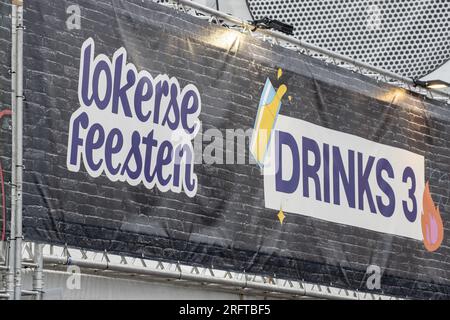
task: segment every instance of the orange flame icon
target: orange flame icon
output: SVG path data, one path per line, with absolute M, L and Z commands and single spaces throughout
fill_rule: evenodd
M 429 182 L 427 182 L 424 192 L 423 199 L 423 210 L 421 218 L 422 230 L 424 241 L 425 248 L 429 251 L 432 252 L 436 251 L 440 246 L 442 244 L 444 231 L 442 219 L 440 213 L 439 208 L 435 206 L 433 199 L 432 199 L 429 187 Z

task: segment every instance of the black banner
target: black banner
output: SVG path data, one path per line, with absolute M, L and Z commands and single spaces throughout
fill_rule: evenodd
M 450 279 L 448 225 L 450 190 L 450 113 L 448 105 L 371 79 L 284 48 L 271 45 L 250 35 L 231 30 L 146 0 L 110 0 L 92 1 L 38 0 L 25 3 L 24 69 L 26 102 L 25 113 L 24 229 L 25 239 L 162 260 L 279 277 L 405 297 L 428 298 L 450 298 Z M 7 67 L 9 54 L 2 51 L 1 101 L 4 109 L 10 101 Z M 1 42 L 8 45 L 9 6 L 2 2 Z M 8 171 L 10 135 L 5 124 L 1 133 L 3 160 Z

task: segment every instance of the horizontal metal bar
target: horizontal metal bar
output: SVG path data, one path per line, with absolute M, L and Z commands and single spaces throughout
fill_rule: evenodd
M 39 294 L 39 292 L 30 290 L 23 290 L 21 291 L 22 295 L 26 295 L 30 296 L 30 295 L 34 296 Z M 0 292 L 0 298 L 9 298 L 10 295 L 9 294 L 4 292 Z
M 79 267 L 100 270 L 106 270 L 124 273 L 142 275 L 146 275 L 159 278 L 185 281 L 189 281 L 208 284 L 221 285 L 238 289 L 248 289 L 271 293 L 279 293 L 294 296 L 303 296 L 322 299 L 358 299 L 358 297 L 338 297 L 332 293 L 311 291 L 308 290 L 304 287 L 300 288 L 290 287 L 282 287 L 267 283 L 260 283 L 249 281 L 246 276 L 242 279 L 234 279 L 215 277 L 206 275 L 191 273 L 185 273 L 178 269 L 177 271 L 161 270 L 138 266 L 123 264 L 110 263 L 105 261 L 93 261 L 82 259 L 76 259 L 64 257 L 59 257 L 44 255 L 44 264 L 71 265 L 75 265 Z
M 46 244 L 42 244 L 43 260 L 46 272 L 62 270 L 68 266 L 72 265 L 91 270 L 86 272 L 94 274 L 100 274 L 107 277 L 125 277 L 146 276 L 140 279 L 146 281 L 181 281 L 180 285 L 202 286 L 206 285 L 226 291 L 238 291 L 245 294 L 251 294 L 273 296 L 284 296 L 308 298 L 333 299 L 345 299 L 400 300 L 396 297 L 333 287 L 329 285 L 322 285 L 305 282 L 304 280 L 290 280 L 241 272 L 233 272 L 207 267 L 198 267 L 177 263 L 164 262 L 143 258 L 127 257 L 123 255 L 110 254 L 106 252 L 99 252 Z
M 39 266 L 35 263 L 27 262 L 23 262 L 22 265 L 23 267 L 32 268 L 36 268 Z
M 37 268 L 37 264 L 36 263 L 24 262 L 22 264 L 23 267 L 30 268 Z M 9 267 L 4 265 L 0 265 L 0 270 L 9 270 Z
M 35 296 L 39 294 L 40 294 L 40 292 L 29 290 L 22 290 L 21 293 L 22 291 L 22 295 L 28 295 L 28 296 L 30 295 Z

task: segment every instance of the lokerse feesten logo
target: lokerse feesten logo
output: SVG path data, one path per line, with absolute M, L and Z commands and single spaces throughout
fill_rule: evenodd
M 95 55 L 95 42 L 90 38 L 84 42 L 81 51 L 78 92 L 80 108 L 73 113 L 70 123 L 67 157 L 67 166 L 70 171 L 79 172 L 81 161 L 91 177 L 99 177 L 103 172 L 112 181 L 123 181 L 135 186 L 141 183 L 150 190 L 156 186 L 161 191 L 185 192 L 191 198 L 197 193 L 197 177 L 194 171 L 194 152 L 192 142 L 200 129 L 199 116 L 201 109 L 201 99 L 198 89 L 191 83 L 181 89 L 177 79 L 164 74 L 153 78 L 150 73 L 144 70 L 138 71 L 134 64 L 127 62 L 127 51 L 122 47 L 114 53 L 112 60 L 102 54 Z M 178 138 L 179 143 L 173 143 L 174 133 Z
M 260 102 L 250 147 L 250 151 L 263 170 L 264 174 L 265 207 L 279 211 L 281 224 L 285 217 L 284 212 L 299 214 L 324 220 L 410 238 L 423 241 L 427 250 L 434 251 L 439 248 L 443 240 L 443 225 L 439 210 L 433 203 L 428 183 L 425 185 L 425 160 L 423 156 L 401 149 L 381 144 L 349 134 L 329 129 L 304 121 L 279 114 L 283 97 L 288 90 L 284 84 L 276 91 L 268 78 Z

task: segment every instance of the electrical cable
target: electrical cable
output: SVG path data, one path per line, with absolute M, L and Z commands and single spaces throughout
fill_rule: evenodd
M 4 178 L 3 169 L 1 161 L 0 162 L 0 176 L 2 204 L 2 229 L 1 240 L 5 242 L 6 234 L 6 199 L 4 183 Z M 10 109 L 6 109 L 1 111 L 0 112 L 0 120 L 5 116 L 9 116 L 13 113 Z
M 0 160 L 0 179 L 1 183 L 2 203 L 2 230 L 1 241 L 5 241 L 6 235 L 6 199 L 5 194 L 4 181 L 3 168 Z

